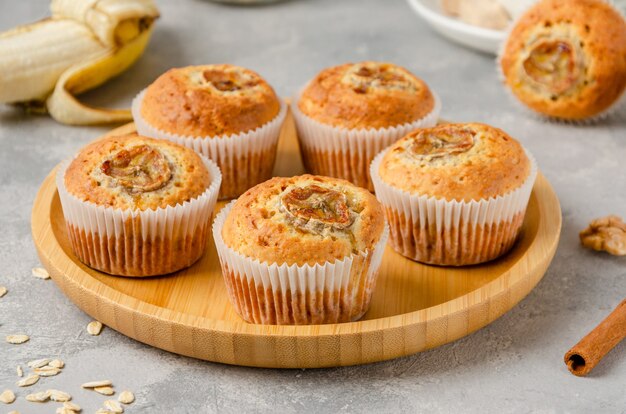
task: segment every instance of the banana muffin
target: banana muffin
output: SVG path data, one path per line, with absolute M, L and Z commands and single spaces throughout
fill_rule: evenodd
M 494 259 L 510 249 L 518 236 L 536 174 L 534 160 L 519 143 L 501 130 L 484 124 L 471 123 L 467 124 L 449 124 L 414 131 L 376 157 L 371 167 L 377 196 L 384 206 L 391 231 L 391 244 L 396 251 L 411 259 L 431 264 L 456 266 L 480 263 Z
M 126 276 L 149 276 L 170 273 L 189 266 L 201 257 L 205 249 L 210 219 L 217 198 L 221 177 L 219 170 L 213 162 L 198 155 L 192 150 L 171 142 L 143 137 L 134 133 L 121 136 L 114 136 L 95 141 L 84 148 L 70 161 L 62 165 L 57 175 L 57 184 L 73 250 L 80 260 L 87 265 L 107 273 Z
M 267 324 L 316 324 L 345 322 L 359 319 L 368 309 L 388 233 L 381 204 L 366 189 L 358 188 L 345 180 L 309 175 L 287 178 L 274 178 L 251 189 L 223 210 L 216 218 L 213 231 L 226 285 L 232 302 L 237 312 L 248 322 Z
M 440 111 L 440 105 L 438 99 L 425 82 L 404 68 L 390 63 L 367 61 L 354 64 L 350 63 L 325 69 L 309 82 L 292 106 L 297 126 L 303 158 L 306 168 L 313 173 L 343 178 L 368 189 L 373 189 L 369 175 L 369 165 L 375 155 L 413 129 L 435 125 Z
M 585 120 L 607 113 L 622 97 L 626 88 L 626 20 L 605 0 L 544 0 L 531 7 L 518 21 L 506 41 L 499 60 L 505 83 L 515 97 L 532 110 L 552 118 L 575 121 Z
M 139 133 L 156 138 L 167 139 L 194 149 L 217 163 L 224 176 L 220 198 L 234 198 L 252 186 L 271 177 L 281 125 L 287 110 L 269 84 L 255 72 L 241 67 L 225 64 L 215 64 L 171 69 L 159 77 L 136 98 L 133 104 L 133 114 Z

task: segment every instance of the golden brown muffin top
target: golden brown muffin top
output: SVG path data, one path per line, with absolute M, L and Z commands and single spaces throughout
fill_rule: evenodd
M 470 123 L 468 124 L 446 124 L 414 131 L 392 145 L 383 157 L 379 169 L 380 178 L 389 185 L 412 194 L 426 195 L 447 200 L 467 201 L 485 199 L 505 194 L 520 187 L 530 175 L 531 163 L 522 146 L 514 139 L 501 130 L 484 124 Z
M 174 206 L 198 197 L 208 188 L 212 179 L 200 156 L 190 149 L 168 141 L 149 138 L 133 134 L 110 137 L 95 141 L 82 149 L 66 170 L 64 182 L 68 192 L 83 201 L 91 202 L 97 205 L 108 206 L 119 209 L 144 210 Z
M 280 110 L 280 102 L 271 86 L 255 72 L 241 67 L 225 64 L 193 66 L 171 69 L 155 80 L 146 90 L 141 105 L 140 112 L 144 120 L 157 129 L 178 135 L 198 137 L 208 137 L 227 136 L 250 131 L 262 126 L 275 118 Z
M 390 63 L 366 61 L 354 64 L 350 63 L 325 69 L 314 78 L 303 91 L 298 102 L 298 108 L 304 114 L 321 123 L 351 129 L 375 129 L 396 126 L 417 121 L 431 112 L 435 104 L 434 97 L 426 83 L 404 68 Z
M 275 177 L 250 189 L 237 200 L 226 218 L 222 233 L 225 244 L 241 254 L 267 263 L 308 264 L 331 262 L 367 250 L 372 250 L 380 239 L 384 228 L 384 217 L 381 205 L 371 193 L 344 180 L 311 175 L 304 175 L 289 178 Z
M 550 116 L 573 120 L 591 117 L 609 108 L 621 95 L 626 87 L 626 23 L 623 17 L 604 0 L 544 0 L 531 7 L 521 18 L 512 31 L 504 48 L 500 63 L 507 84 L 518 98 L 535 110 Z

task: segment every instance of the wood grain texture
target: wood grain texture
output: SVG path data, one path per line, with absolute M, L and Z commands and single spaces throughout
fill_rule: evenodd
M 78 261 L 71 251 L 52 171 L 43 183 L 35 201 L 32 214 L 32 233 L 42 262 L 61 289 L 76 305 L 97 320 L 134 339 L 171 352 L 222 363 L 260 367 L 303 368 L 353 365 L 385 360 L 415 353 L 453 341 L 481 328 L 505 313 L 527 295 L 543 276 L 556 250 L 561 226 L 561 214 L 558 199 L 546 179 L 540 173 L 533 190 L 520 239 L 506 256 L 488 264 L 459 268 L 427 266 L 406 259 L 387 247 L 370 310 L 361 321 L 341 324 L 310 326 L 266 326 L 247 324 L 236 315 L 228 300 L 214 245 L 210 242 L 203 258 L 192 267 L 169 276 L 140 279 L 113 277 L 88 268 Z M 289 115 L 282 131 L 274 174 L 288 176 L 302 173 L 303 169 L 292 119 Z M 130 124 L 109 133 L 118 134 L 132 131 L 134 127 Z

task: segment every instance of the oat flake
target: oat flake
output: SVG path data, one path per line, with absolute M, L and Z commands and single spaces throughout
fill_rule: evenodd
M 50 279 L 50 276 L 47 270 L 43 268 L 39 267 L 36 267 L 32 269 L 32 275 L 37 278 L 45 280 Z
M 10 335 L 6 336 L 6 342 L 13 344 L 21 344 L 28 341 L 30 339 L 28 335 L 22 334 L 12 334 L 14 335 Z
M 0 402 L 4 403 L 5 404 L 10 404 L 14 402 L 16 398 L 14 393 L 11 390 L 7 389 L 0 393 Z

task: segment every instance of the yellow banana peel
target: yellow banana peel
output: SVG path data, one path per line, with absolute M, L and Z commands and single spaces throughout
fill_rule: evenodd
M 55 120 L 65 124 L 84 125 L 124 122 L 132 118 L 129 110 L 94 108 L 87 106 L 76 99 L 76 95 L 98 86 L 127 69 L 141 56 L 151 36 L 154 21 L 159 15 L 153 0 L 53 0 L 51 4 L 52 17 L 29 25 L 21 26 L 0 35 L 0 103 L 20 104 L 35 109 L 45 108 Z

